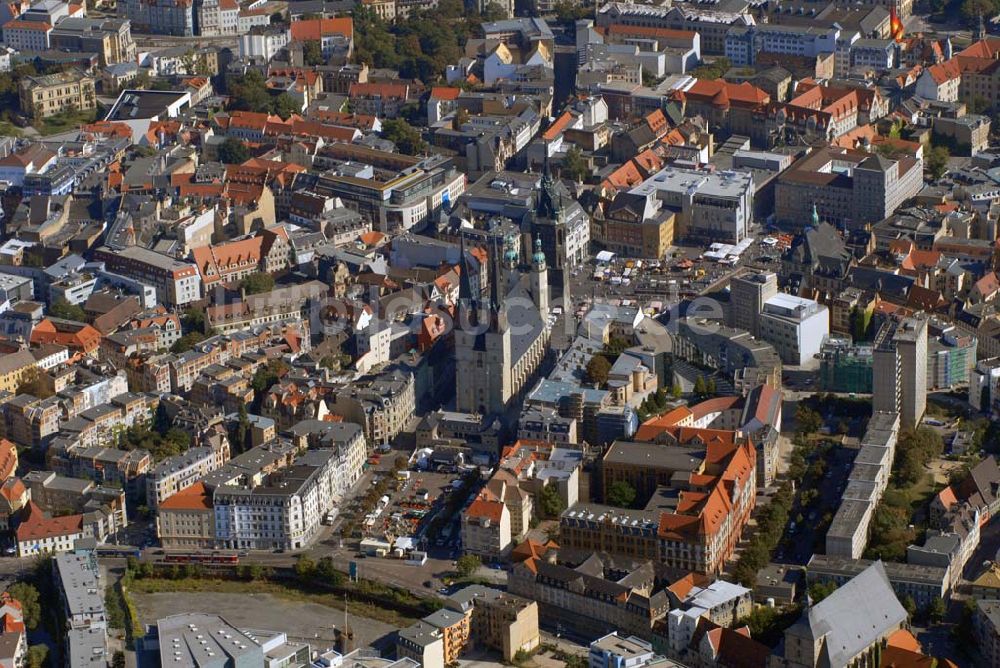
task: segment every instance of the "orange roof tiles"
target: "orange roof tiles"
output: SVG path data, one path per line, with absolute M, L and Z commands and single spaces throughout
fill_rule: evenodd
M 545 131 L 542 135 L 542 139 L 546 141 L 552 141 L 559 137 L 566 128 L 574 121 L 576 117 L 571 111 L 567 110 L 562 113 Z
M 35 326 L 31 333 L 30 342 L 36 345 L 51 343 L 62 345 L 72 350 L 86 354 L 98 349 L 102 336 L 100 332 L 90 325 L 81 323 L 57 322 L 50 318 L 45 318 Z
M 374 97 L 404 99 L 407 98 L 409 87 L 405 84 L 379 83 L 352 83 L 349 90 L 349 97 L 353 98 L 358 97 Z
M 343 35 L 349 38 L 353 38 L 353 19 L 349 17 L 334 18 L 303 19 L 291 22 L 291 39 L 299 41 L 313 41 L 320 40 L 323 36 Z
M 209 510 L 213 507 L 211 498 L 206 487 L 203 482 L 198 482 L 193 485 L 169 497 L 161 502 L 158 507 L 158 510 Z
M 3 28 L 6 30 L 26 30 L 33 31 L 48 32 L 52 30 L 52 26 L 48 23 L 44 22 L 25 21 L 23 20 L 14 19 L 4 24 Z
M 725 100 L 726 104 L 735 103 L 742 106 L 755 106 L 768 103 L 770 99 L 767 93 L 747 82 L 736 84 L 721 80 L 708 80 L 700 79 L 684 92 L 684 98 L 690 101 L 711 102 L 721 95 L 720 99 Z
M 462 89 L 455 87 L 450 87 L 436 86 L 431 88 L 430 98 L 440 100 L 455 100 L 461 95 Z
M 5 479 L 9 478 L 15 474 L 18 463 L 18 452 L 15 444 L 3 437 L 0 441 L 0 479 Z
M 615 35 L 645 37 L 656 37 L 675 40 L 686 40 L 693 43 L 695 32 L 691 31 L 663 28 L 642 26 L 612 25 L 607 27 L 606 32 L 610 35 Z
M 23 542 L 82 533 L 83 515 L 73 515 L 51 518 L 46 518 L 42 510 L 33 502 L 29 502 L 27 518 L 21 522 L 16 531 L 17 542 Z

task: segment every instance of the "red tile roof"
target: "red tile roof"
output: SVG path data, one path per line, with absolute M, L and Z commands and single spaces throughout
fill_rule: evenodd
M 313 41 L 320 40 L 323 36 L 343 35 L 349 38 L 353 38 L 353 19 L 348 17 L 330 18 L 308 19 L 293 21 L 291 25 L 291 39 L 301 41 Z
M 211 497 L 206 488 L 203 482 L 198 482 L 193 485 L 169 497 L 161 502 L 158 507 L 159 510 L 207 510 L 213 507 Z
M 76 534 L 82 533 L 83 515 L 72 515 L 50 518 L 46 518 L 42 510 L 33 502 L 29 502 L 27 517 L 19 525 L 16 531 L 17 542 L 22 542 Z

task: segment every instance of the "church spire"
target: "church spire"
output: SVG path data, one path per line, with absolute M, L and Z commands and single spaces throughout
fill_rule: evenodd
M 464 232 L 459 228 L 460 240 L 460 247 L 459 270 L 460 277 L 459 296 L 459 301 L 465 300 L 470 301 L 475 298 L 472 288 L 469 264 L 467 260 Z

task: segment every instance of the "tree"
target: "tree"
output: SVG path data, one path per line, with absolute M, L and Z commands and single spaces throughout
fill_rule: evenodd
M 230 98 L 229 109 L 266 113 L 271 111 L 271 95 L 267 88 L 263 74 L 257 70 L 249 70 L 244 74 L 227 77 L 226 88 Z
M 23 374 L 16 390 L 16 394 L 28 394 L 40 399 L 44 399 L 53 395 L 54 391 L 45 382 L 43 372 L 37 367 L 32 367 Z
M 590 170 L 581 150 L 576 146 L 572 146 L 567 152 L 562 162 L 562 168 L 568 176 L 578 183 L 583 183 L 589 174 Z
M 400 455 L 395 458 L 394 463 L 394 469 L 397 471 L 403 471 L 407 469 L 409 465 L 408 459 L 404 455 Z
M 312 579 L 316 571 L 316 562 L 306 555 L 300 555 L 297 559 L 294 565 L 294 571 L 299 580 L 303 582 L 307 582 Z
M 27 668 L 43 668 L 48 665 L 49 651 L 48 647 L 42 643 L 38 645 L 31 645 L 28 649 L 25 664 Z
M 245 144 L 239 140 L 233 137 L 228 137 L 219 146 L 217 151 L 219 161 L 225 164 L 241 164 L 250 159 L 251 153 Z
M 637 491 L 631 484 L 626 481 L 616 481 L 610 485 L 607 491 L 605 500 L 610 505 L 623 508 L 628 508 L 632 506 L 636 499 Z
M 566 509 L 566 504 L 555 484 L 549 484 L 543 487 L 538 497 L 538 509 L 541 516 L 547 519 L 553 519 L 559 517 L 562 512 Z
M 946 613 L 946 609 L 942 599 L 934 596 L 927 607 L 927 616 L 929 621 L 934 624 L 940 623 L 943 619 Z
M 707 396 L 714 396 L 717 394 L 717 390 L 716 383 L 715 379 L 710 377 L 707 381 L 706 386 L 706 392 Z
M 86 314 L 80 306 L 71 304 L 66 300 L 62 298 L 57 298 L 51 305 L 49 309 L 49 315 L 52 317 L 81 322 L 86 322 Z
M 409 155 L 416 155 L 425 151 L 427 146 L 419 131 L 402 118 L 384 120 L 382 134 L 383 138 L 392 142 L 400 152 Z
M 934 180 L 938 180 L 944 175 L 947 170 L 947 164 L 951 154 L 945 146 L 935 146 L 927 154 L 926 166 L 931 175 Z
M 184 335 L 180 338 L 171 346 L 170 351 L 175 354 L 185 352 L 192 349 L 196 344 L 201 342 L 206 338 L 205 335 L 197 331 L 193 331 Z
M 116 650 L 113 655 L 111 664 L 111 668 L 125 668 L 126 662 L 124 652 L 120 650 Z
M 595 354 L 586 365 L 586 375 L 588 382 L 601 386 L 607 383 L 609 373 L 611 369 L 611 364 L 604 355 Z
M 695 380 L 693 391 L 695 395 L 700 398 L 706 396 L 707 392 L 707 385 L 704 376 L 700 375 Z
M 836 583 L 830 580 L 825 580 L 821 581 L 817 581 L 811 584 L 808 589 L 808 592 L 813 604 L 819 603 L 821 601 L 826 598 L 838 588 Z
M 679 383 L 674 383 L 671 389 L 671 397 L 674 399 L 680 399 L 683 394 L 683 389 Z
M 809 434 L 818 432 L 822 426 L 823 422 L 821 415 L 815 411 L 800 403 L 796 409 L 795 420 L 798 433 L 805 434 Z
M 915 601 L 911 595 L 906 595 L 900 602 L 906 611 L 911 620 L 915 615 L 917 611 L 917 606 Z
M 7 588 L 8 593 L 21 604 L 24 623 L 28 630 L 33 630 L 37 628 L 41 620 L 41 612 L 40 597 L 37 588 L 28 583 L 22 582 L 18 582 Z
M 304 43 L 303 48 L 303 58 L 305 65 L 311 67 L 325 65 L 325 59 L 322 53 L 320 41 L 314 40 L 309 40 Z
M 256 272 L 247 276 L 241 281 L 240 286 L 248 294 L 257 294 L 269 292 L 274 288 L 275 282 L 273 277 L 269 274 L 261 272 Z
M 282 119 L 286 119 L 295 114 L 302 113 L 302 106 L 301 102 L 291 95 L 285 92 L 283 92 L 272 98 L 271 105 L 271 112 L 276 115 L 280 116 Z
M 206 322 L 205 313 L 203 309 L 199 307 L 191 306 L 184 313 L 184 318 L 189 330 L 203 332 L 205 332 L 206 326 Z
M 316 569 L 316 574 L 318 578 L 334 586 L 338 586 L 342 584 L 344 580 L 344 574 L 336 569 L 333 562 L 332 557 L 327 556 L 322 558 L 317 562 Z
M 974 20 L 978 21 L 979 16 L 990 17 L 997 13 L 997 3 L 993 0 L 963 0 L 960 9 L 963 16 L 970 21 Z
M 472 554 L 465 554 L 456 561 L 456 570 L 459 576 L 464 578 L 472 575 L 481 567 L 481 560 L 479 556 Z

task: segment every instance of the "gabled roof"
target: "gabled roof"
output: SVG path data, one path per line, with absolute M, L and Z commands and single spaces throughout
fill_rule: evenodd
M 857 656 L 882 638 L 907 622 L 908 615 L 896 597 L 881 561 L 877 561 L 819 603 L 807 609 L 802 618 L 788 631 L 802 637 L 818 639 L 823 638 L 823 663 L 832 666 L 847 666 Z
M 298 20 L 291 23 L 290 35 L 293 40 L 304 41 L 313 41 L 320 40 L 323 36 L 342 35 L 348 38 L 353 38 L 353 19 L 349 17 L 329 18 L 307 19 Z
M 211 496 L 203 482 L 198 482 L 193 485 L 169 497 L 161 502 L 158 507 L 159 511 L 166 510 L 207 510 L 213 507 Z
M 19 525 L 16 531 L 17 542 L 23 542 L 82 533 L 83 515 L 73 515 L 51 518 L 47 518 L 41 508 L 33 502 L 29 502 L 27 516 Z

